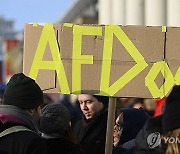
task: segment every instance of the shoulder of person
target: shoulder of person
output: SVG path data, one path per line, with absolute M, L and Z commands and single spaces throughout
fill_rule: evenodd
M 46 144 L 44 140 L 38 135 L 38 133 L 31 131 L 20 131 L 22 132 L 18 132 L 22 139 L 23 139 L 23 135 L 25 139 L 24 140 L 24 145 L 26 145 L 26 150 L 27 152 L 25 153 L 30 153 L 37 154 L 41 153 L 42 154 L 46 154 Z
M 22 147 L 19 149 L 23 149 L 24 153 L 39 154 L 39 153 L 44 154 L 46 154 L 46 145 L 43 139 L 35 132 L 28 129 L 26 130 L 16 131 L 12 132 L 14 131 L 10 129 L 12 131 L 7 130 L 6 134 L 3 134 L 4 136 L 0 136 L 2 137 L 5 143 L 9 144 L 10 147 L 13 146 L 12 148 L 18 146 Z M 2 135 L 2 132 L 0 134 Z

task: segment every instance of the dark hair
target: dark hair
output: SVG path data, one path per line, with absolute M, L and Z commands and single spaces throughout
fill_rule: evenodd
M 75 137 L 75 136 L 70 125 L 69 124 L 66 130 L 67 139 L 71 142 L 75 144 L 77 144 L 78 143 L 76 138 Z
M 94 95 L 92 96 L 94 97 L 100 102 L 102 102 L 105 107 L 108 107 L 109 99 L 109 97 L 108 96 L 104 96 Z

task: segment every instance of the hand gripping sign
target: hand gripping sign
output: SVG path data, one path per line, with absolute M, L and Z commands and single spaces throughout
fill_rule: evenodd
M 179 33 L 180 29 L 176 28 L 161 27 L 131 26 L 105 25 L 86 25 L 64 24 L 46 24 L 42 25 L 34 24 L 27 24 L 25 27 L 23 69 L 24 73 L 37 81 L 43 90 L 50 92 L 56 92 L 66 94 L 74 93 L 75 94 L 86 93 L 120 97 L 132 97 L 155 98 L 161 98 L 167 95 L 171 89 L 175 84 L 180 84 L 180 72 L 179 68 L 180 60 L 180 55 L 178 52 L 180 48 L 178 41 L 179 38 L 175 37 Z M 172 46 L 172 41 L 174 42 Z

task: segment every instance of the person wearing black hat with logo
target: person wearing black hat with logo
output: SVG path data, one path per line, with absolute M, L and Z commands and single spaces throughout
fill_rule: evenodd
M 3 154 L 40 154 L 46 154 L 46 148 L 45 143 L 38 133 L 39 133 L 36 123 L 39 120 L 41 112 L 41 108 L 40 105 L 43 104 L 43 93 L 37 83 L 32 79 L 26 76 L 22 72 L 17 74 L 13 75 L 7 85 L 5 92 L 4 91 L 3 105 L 0 105 L 0 153 Z
M 78 99 L 82 113 L 83 113 L 82 120 L 78 121 L 73 129 L 77 139 L 82 149 L 85 154 L 104 154 L 105 152 L 106 133 L 107 121 L 107 117 L 108 113 L 107 108 L 109 100 L 110 99 L 106 96 L 101 96 L 85 94 L 80 94 L 79 96 L 78 94 Z

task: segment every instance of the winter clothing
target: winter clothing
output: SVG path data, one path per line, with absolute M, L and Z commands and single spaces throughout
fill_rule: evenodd
M 60 104 L 49 104 L 45 106 L 42 110 L 42 114 L 39 123 L 39 128 L 41 132 L 46 133 L 52 133 L 57 131 L 62 133 L 63 134 L 64 134 L 70 121 L 70 115 L 68 111 L 65 107 L 65 106 L 59 103 Z
M 147 140 L 148 136 L 152 133 L 159 132 L 161 135 L 162 131 L 162 115 L 156 117 L 154 117 L 147 120 L 144 126 L 140 131 L 136 137 L 135 148 L 135 154 L 165 154 L 166 150 L 166 146 L 161 144 L 161 148 L 160 145 L 153 148 L 149 148 L 151 147 L 149 146 Z
M 42 154 L 46 154 L 46 150 L 45 143 L 42 138 L 38 135 L 38 131 L 36 126 L 32 119 L 32 117 L 25 111 L 15 106 L 9 105 L 0 105 L 0 134 L 5 130 L 14 126 L 23 126 L 29 130 L 30 131 L 20 131 L 11 133 L 11 134 L 0 137 L 0 153 L 3 154 L 37 154 L 41 153 Z
M 106 133 L 107 121 L 107 116 L 108 112 L 106 108 L 102 111 L 92 119 L 88 119 L 87 121 L 83 115 L 83 119 L 77 122 L 74 129 L 74 132 L 82 149 L 84 153 L 85 154 L 104 154 L 105 152 Z
M 132 108 L 124 108 L 120 110 L 123 114 L 123 128 L 119 143 L 118 142 L 118 146 L 113 148 L 113 154 L 124 153 L 122 154 L 130 153 L 134 153 L 135 141 L 136 136 L 141 129 L 144 125 L 147 119 L 150 118 L 146 112 L 145 112 L 143 108 L 138 109 Z
M 47 138 L 49 137 L 46 138 L 46 136 L 44 139 L 46 143 L 47 147 L 47 154 L 61 154 L 59 153 L 66 154 L 82 154 L 80 150 L 80 149 L 79 145 L 75 144 L 74 144 L 66 139 L 62 137 L 54 138 L 55 137 L 50 138 L 52 137 Z
M 125 108 L 120 110 L 122 111 L 120 112 L 123 112 L 123 129 L 121 137 L 119 144 L 122 144 L 135 138 L 138 133 L 144 125 L 146 121 L 149 117 L 147 113 L 145 112 L 143 108 L 138 109 L 132 108 Z
M 18 74 L 13 75 L 7 85 L 6 89 L 4 93 L 3 104 L 9 105 L 13 105 L 23 109 L 32 109 L 37 107 L 42 104 L 43 104 L 44 100 L 43 99 L 43 93 L 38 85 L 34 82 L 36 81 L 26 76 L 22 73 L 18 73 Z
M 66 154 L 81 154 L 79 146 L 73 143 L 73 142 L 68 134 L 68 129 L 70 129 L 69 123 L 70 121 L 70 115 L 68 111 L 64 105 L 60 104 L 56 104 L 52 103 L 54 104 L 49 104 L 44 107 L 42 111 L 42 115 L 39 122 L 39 129 L 42 133 L 42 137 L 43 137 L 46 143 L 47 149 L 47 153 L 50 154 L 57 154 L 61 153 Z
M 177 86 L 174 86 L 171 92 L 167 98 L 165 105 L 165 109 L 164 111 L 162 120 L 163 132 L 166 132 L 164 133 L 180 128 L 180 111 L 179 113 L 180 105 L 180 85 L 175 85 Z
M 134 139 L 132 140 L 131 140 L 117 147 L 114 147 L 113 150 L 112 154 L 134 154 L 135 150 L 134 146 L 135 148 L 135 139 Z

